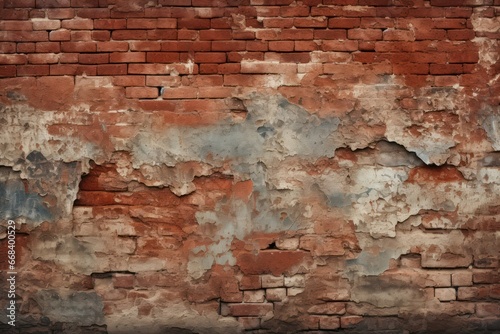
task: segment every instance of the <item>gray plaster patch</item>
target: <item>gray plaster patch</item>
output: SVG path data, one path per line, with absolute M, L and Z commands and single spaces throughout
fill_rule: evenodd
M 161 133 L 141 132 L 135 137 L 131 144 L 135 165 L 164 163 L 170 165 L 185 161 L 200 161 L 209 162 L 215 165 L 219 165 L 226 161 L 230 161 L 234 165 L 281 160 L 288 156 L 298 155 L 306 158 L 333 157 L 336 147 L 335 132 L 340 122 L 337 117 L 321 118 L 310 114 L 302 108 L 289 102 L 281 96 L 265 96 L 254 94 L 244 101 L 248 112 L 244 123 L 221 123 L 201 128 L 195 127 L 180 126 L 168 128 Z
M 103 303 L 101 297 L 94 292 L 89 292 L 69 291 L 59 292 L 55 290 L 43 290 L 36 293 L 34 297 L 44 315 L 48 317 L 53 322 L 67 322 L 76 323 L 82 326 L 99 325 L 104 324 L 103 309 Z
M 44 202 L 43 197 L 35 193 L 26 192 L 25 186 L 21 180 L 22 179 L 13 179 L 9 177 L 9 179 L 0 180 L 0 216 L 4 219 L 14 219 L 20 217 L 24 217 L 34 221 L 42 221 L 46 220 L 50 221 L 52 218 L 52 214 Z M 6 173 L 10 173 L 10 169 L 4 167 L 1 174 L 5 175 Z
M 483 119 L 482 126 L 486 132 L 490 140 L 492 145 L 495 150 L 500 150 L 500 115 L 496 115 L 492 113 Z
M 409 306 L 419 302 L 424 299 L 423 291 L 417 287 L 404 282 L 393 279 L 386 279 L 376 276 L 359 277 L 355 282 L 351 292 L 351 296 L 352 300 L 359 303 L 362 302 L 366 302 L 379 307 L 395 307 Z

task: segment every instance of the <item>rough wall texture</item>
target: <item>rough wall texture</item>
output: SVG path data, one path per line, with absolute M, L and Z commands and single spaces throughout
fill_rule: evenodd
M 470 333 L 500 331 L 499 243 L 500 239 L 500 79 L 499 70 L 500 0 L 0 0 L 0 219 L 2 287 L 7 277 L 7 219 L 17 222 L 17 327 L 7 325 L 6 311 L 1 312 L 0 332 L 20 333 L 283 333 L 337 331 L 348 333 Z M 4 311 L 8 296 L 2 288 L 0 302 Z

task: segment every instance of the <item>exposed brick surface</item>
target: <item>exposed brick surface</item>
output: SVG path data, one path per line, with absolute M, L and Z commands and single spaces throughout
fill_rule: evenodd
M 2 136 L 0 179 L 1 196 L 0 249 L 8 250 L 7 219 L 16 220 L 17 332 L 135 332 L 300 333 L 338 332 L 355 333 L 490 333 L 498 331 L 500 291 L 498 244 L 500 164 L 498 49 L 499 0 L 16 0 L 0 0 L 0 101 Z M 11 331 L 9 324 L 0 323 L 0 333 Z M 2 257 L 0 267 L 5 272 L 9 263 Z

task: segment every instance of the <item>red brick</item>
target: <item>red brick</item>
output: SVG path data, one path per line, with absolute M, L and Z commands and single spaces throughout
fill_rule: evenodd
M 394 41 L 411 41 L 415 40 L 415 37 L 413 32 L 408 30 L 402 30 L 388 29 L 383 32 L 383 40 Z
M 190 18 L 181 18 L 177 20 L 177 28 L 180 29 L 210 29 L 211 25 L 211 23 L 210 19 Z
M 319 327 L 320 329 L 333 330 L 340 328 L 340 318 L 338 317 L 330 316 L 328 317 L 320 317 L 319 320 Z
M 405 17 L 410 15 L 410 10 L 413 8 L 403 7 L 389 6 L 391 7 L 374 7 L 373 9 L 372 15 L 363 15 L 366 16 L 375 16 L 383 18 L 391 17 L 402 18 L 400 17 Z
M 36 44 L 34 43 L 18 43 L 17 46 L 17 52 L 20 53 L 30 53 L 35 52 L 36 48 Z
M 382 31 L 383 30 L 375 29 L 349 29 L 347 33 L 347 35 L 349 39 L 360 40 L 381 40 L 383 36 Z
M 430 74 L 444 75 L 455 74 L 462 74 L 463 72 L 463 65 L 461 64 L 430 64 Z
M 242 51 L 246 49 L 246 42 L 242 41 L 215 41 L 211 42 L 211 50 L 214 51 Z
M 111 34 L 112 39 L 117 40 L 143 40 L 147 39 L 148 35 L 148 31 L 144 30 L 113 30 Z
M 267 51 L 268 49 L 268 42 L 256 41 L 248 41 L 246 45 L 246 49 L 249 51 Z
M 113 63 L 132 63 L 145 62 L 146 60 L 146 53 L 144 52 L 115 52 L 110 55 L 110 62 Z
M 210 20 L 210 28 L 213 29 L 231 29 L 232 25 L 232 21 L 231 19 L 226 17 L 227 18 L 215 18 Z
M 117 86 L 137 86 L 141 87 L 145 85 L 145 76 L 143 75 L 119 75 L 114 77 L 113 78 L 113 84 Z M 153 85 L 156 86 L 160 86 L 158 85 Z M 126 64 L 125 66 L 126 69 Z
M 200 40 L 230 40 L 232 39 L 232 35 L 231 30 L 203 30 L 199 32 L 199 36 Z
M 466 51 L 462 52 L 458 52 L 448 53 L 448 62 L 451 63 L 477 63 L 479 60 L 479 56 L 478 52 L 470 51 Z
M 70 33 L 71 39 L 69 40 L 74 41 L 90 41 L 91 39 L 91 31 L 71 31 Z
M 135 275 L 131 274 L 122 274 L 116 273 L 118 274 L 114 274 L 112 279 L 114 288 L 125 288 L 130 289 L 134 287 L 135 281 Z
M 312 29 L 283 29 L 279 35 L 280 39 L 287 40 L 309 40 L 313 39 L 314 35 L 314 34 Z
M 62 64 L 71 63 L 78 63 L 78 58 L 79 54 L 77 53 L 61 53 L 60 56 L 59 62 Z
M 96 52 L 97 50 L 97 46 L 96 42 L 61 42 L 61 50 L 64 52 Z
M 17 67 L 17 76 L 45 76 L 50 74 L 49 67 L 49 65 L 20 65 L 18 66 Z
M 466 29 L 452 29 L 447 31 L 447 35 L 449 40 L 470 40 L 474 38 L 475 36 L 474 30 Z
M 16 51 L 16 43 L 10 42 L 0 42 L 0 53 L 15 53 Z
M 359 5 L 366 6 L 389 6 L 393 5 L 393 1 L 391 0 L 359 0 L 358 3 Z
M 229 63 L 225 64 L 219 64 L 218 67 L 218 73 L 221 74 L 225 74 L 240 73 L 241 69 L 241 65 L 238 63 Z
M 157 19 L 157 28 L 160 29 L 176 29 L 177 27 L 177 20 L 173 18 L 161 18 Z
M 228 315 L 239 317 L 250 317 L 265 316 L 269 313 L 273 312 L 273 303 L 249 303 L 247 304 L 228 304 L 229 311 Z
M 360 28 L 377 29 L 377 28 L 382 29 L 393 28 L 395 25 L 395 20 L 390 18 L 384 18 L 378 17 L 374 18 L 371 17 L 367 18 L 361 18 Z
M 173 29 L 158 29 L 154 30 L 148 30 L 147 33 L 147 38 L 150 40 L 174 40 L 178 38 L 178 35 L 177 30 Z
M 12 77 L 16 76 L 16 66 L 14 65 L 0 65 L 0 77 Z
M 29 31 L 33 30 L 33 24 L 29 21 L 0 21 L 0 30 L 4 30 L 4 31 L 8 30 L 12 31 L 25 30 Z M 34 29 L 35 30 L 41 30 L 39 29 Z
M 191 0 L 159 0 L 159 4 L 163 6 L 177 6 L 186 7 L 191 6 Z
M 164 64 L 130 64 L 128 67 L 128 73 L 131 74 L 169 74 L 170 71 L 167 68 Z
M 132 51 L 160 51 L 161 49 L 161 45 L 159 42 L 155 41 L 134 41 L 129 43 L 131 52 Z
M 356 28 L 360 26 L 360 18 L 339 18 L 335 17 L 337 18 L 330 18 L 328 23 L 328 27 L 331 28 L 346 28 L 344 29 Z
M 199 51 L 210 51 L 211 49 L 212 42 L 208 41 L 167 41 L 161 43 L 161 51 L 182 51 L 186 52 Z
M 491 291 L 490 286 L 474 286 L 472 287 L 459 287 L 458 290 L 458 300 L 482 300 L 490 298 L 490 295 Z
M 443 16 L 447 17 L 464 18 L 470 18 L 470 17 L 472 13 L 472 8 L 458 7 L 448 7 L 448 5 L 446 9 L 445 7 L 445 13 Z
M 97 41 L 109 41 L 110 39 L 111 33 L 108 31 L 102 31 L 96 30 L 98 31 L 92 31 L 91 34 L 91 39 Z
M 125 93 L 127 98 L 157 98 L 158 96 L 158 90 L 157 88 L 149 87 L 126 87 L 126 91 Z
M 132 18 L 127 20 L 126 27 L 128 29 L 153 29 L 157 28 L 157 20 L 152 19 L 140 18 Z
M 71 0 L 36 0 L 36 8 L 52 8 L 67 7 L 71 7 Z
M 339 41 L 337 40 L 327 40 L 323 41 L 320 47 L 322 51 L 354 51 L 358 50 L 358 41 L 352 40 Z
M 261 287 L 261 280 L 259 275 L 252 275 L 248 276 L 243 276 L 240 282 L 240 289 L 243 290 L 253 290 L 260 289 Z
M 109 18 L 110 16 L 110 9 L 106 8 L 78 8 L 80 9 L 76 9 L 76 16 L 83 18 L 89 18 L 96 19 Z
M 57 29 L 61 28 L 61 21 L 57 20 L 34 20 L 32 21 L 33 25 L 33 30 L 57 30 Z
M 0 64 L 5 65 L 7 65 L 26 64 L 27 60 L 27 59 L 26 55 L 16 54 L 0 54 Z
M 255 60 L 260 61 L 264 60 L 264 53 L 260 52 L 231 52 L 227 53 L 227 62 L 241 62 L 244 60 L 248 61 L 251 60 Z M 273 60 L 277 62 L 277 59 Z
M 317 28 L 326 28 L 328 23 L 327 19 L 323 18 L 295 18 L 293 22 L 293 25 L 297 28 L 310 28 L 308 27 Z
M 480 318 L 484 318 L 488 317 L 495 318 L 500 314 L 500 305 L 497 303 L 477 303 L 476 306 L 476 315 Z
M 28 20 L 29 18 L 29 11 L 26 9 L 2 9 L 2 11 L 0 11 L 0 19 L 7 20 Z
M 75 18 L 73 19 L 67 20 L 63 20 L 61 24 L 62 28 L 73 30 L 89 30 L 93 29 L 93 20 L 91 19 L 85 19 Z
M 489 272 L 474 272 L 473 277 L 473 282 L 477 284 L 477 283 L 484 284 L 491 284 L 500 282 L 500 274 L 497 272 L 491 271 L 487 271 Z
M 96 51 L 101 52 L 126 51 L 128 51 L 129 47 L 128 43 L 126 42 L 108 41 L 104 41 L 102 42 L 97 42 L 96 45 Z
M 222 63 L 226 62 L 226 55 L 225 53 L 217 52 L 196 52 L 194 57 L 194 61 L 197 63 Z
M 263 26 L 266 28 L 292 28 L 294 24 L 294 19 L 292 18 L 264 18 L 263 21 Z
M 422 30 L 424 29 L 419 29 L 415 31 L 415 39 L 418 40 L 442 40 L 446 39 L 446 30 L 442 29 L 428 29 Z
M 60 30 L 52 31 L 49 34 L 49 40 L 52 41 L 69 41 L 71 37 L 71 35 L 69 30 L 61 29 Z
M 180 40 L 197 40 L 199 36 L 199 32 L 195 30 L 190 30 L 180 29 L 182 30 L 177 30 L 177 39 Z
M 99 0 L 71 0 L 71 7 L 99 7 Z
M 237 256 L 237 264 L 244 274 L 264 274 L 269 273 L 276 276 L 282 274 L 293 267 L 302 263 L 306 258 L 308 253 L 299 251 L 261 251 L 256 255 L 249 253 L 243 253 Z M 242 71 L 243 69 L 243 63 L 242 65 Z M 284 71 L 279 73 L 285 73 Z
M 462 29 L 466 28 L 466 19 L 462 19 L 442 18 L 437 18 L 432 20 L 434 29 L 435 28 L 448 29 Z
M 311 60 L 311 56 L 310 52 L 286 52 L 288 53 L 283 53 L 276 55 L 278 56 L 278 60 L 283 63 L 309 63 Z M 266 59 L 271 59 L 270 57 L 268 58 L 268 52 L 266 55 Z
M 94 20 L 94 29 L 108 29 L 112 30 L 121 29 L 125 29 L 127 24 L 127 23 L 126 19 L 96 19 L 98 20 Z
M 50 19 L 69 19 L 74 17 L 75 13 L 74 9 L 68 8 L 55 8 L 53 9 L 46 9 L 47 17 Z M 45 0 L 52 3 L 54 2 L 51 0 Z
M 146 61 L 149 63 L 170 63 L 179 62 L 180 58 L 180 54 L 176 52 L 147 52 Z
M 321 40 L 345 40 L 347 37 L 347 31 L 344 29 L 329 29 L 327 30 L 315 30 L 314 33 L 314 39 Z
M 45 10 L 39 9 L 33 9 L 29 11 L 29 18 L 32 19 L 42 19 L 46 18 L 46 15 Z
M 201 64 L 200 67 L 199 72 L 200 70 L 200 74 L 214 74 L 218 73 L 218 64 Z
M 286 52 L 293 51 L 294 49 L 295 44 L 294 41 L 270 41 L 269 44 L 269 50 L 271 51 Z
M 233 31 L 232 36 L 234 40 L 254 40 L 256 35 L 255 32 L 251 31 Z
M 319 44 L 314 41 L 295 41 L 294 44 L 294 50 L 297 51 L 312 51 L 320 49 L 319 48 Z
M 4 0 L 3 5 L 4 8 L 31 8 L 35 7 L 35 0 Z
M 345 316 L 340 318 L 341 329 L 342 328 L 355 328 L 357 324 L 358 324 L 363 321 L 363 317 L 355 315 L 351 315 L 353 316 Z
M 400 63 L 398 64 L 394 64 L 393 67 L 394 74 L 428 74 L 429 72 L 429 65 L 427 64 L 411 63 Z
M 234 89 L 231 87 L 202 87 L 198 88 L 198 98 L 225 98 L 230 97 L 234 94 Z
M 451 7 L 454 6 L 462 6 L 467 2 L 464 0 L 431 0 L 430 2 L 432 7 L 433 6 Z
M 43 53 L 37 54 L 39 53 L 35 54 L 32 54 L 28 55 L 28 62 L 31 64 L 54 64 L 59 62 L 59 54 L 49 53 Z
M 114 75 L 112 76 L 119 75 L 126 75 L 127 73 L 127 65 L 125 64 L 102 64 L 97 66 L 97 75 Z
M 0 31 L 0 41 L 31 42 L 44 41 L 48 41 L 48 32 L 44 31 Z
M 439 87 L 443 87 L 448 86 L 448 87 L 456 85 L 460 84 L 459 83 L 459 81 L 458 76 L 448 76 L 442 75 L 444 76 L 437 76 L 435 79 L 435 85 Z
M 175 88 L 168 88 L 164 89 L 162 96 L 165 99 L 196 99 L 198 96 L 198 89 L 191 87 L 177 87 Z
M 97 53 L 93 54 L 80 54 L 79 57 L 79 63 L 84 64 L 99 64 L 108 63 L 109 61 L 109 54 L 107 53 Z
M 280 15 L 278 16 L 287 17 L 292 17 L 309 16 L 309 6 L 281 6 L 280 9 Z
M 97 67 L 94 65 L 80 65 L 72 64 L 70 65 L 50 65 L 50 75 L 84 75 L 93 76 L 97 75 Z

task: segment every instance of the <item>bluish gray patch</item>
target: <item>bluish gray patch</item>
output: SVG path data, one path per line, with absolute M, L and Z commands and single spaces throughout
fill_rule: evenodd
M 0 216 L 3 219 L 12 219 L 20 217 L 25 217 L 34 221 L 52 220 L 52 214 L 43 201 L 43 198 L 37 194 L 29 193 L 25 192 L 24 184 L 19 180 L 8 180 L 0 183 Z
M 340 208 L 345 207 L 352 205 L 352 196 L 351 194 L 339 193 L 334 193 L 330 195 L 328 195 L 328 205 L 331 207 L 336 207 Z
M 257 127 L 257 132 L 264 138 L 270 137 L 271 136 L 276 132 L 274 128 L 274 127 L 268 125 L 266 126 L 262 126 L 258 128 Z
M 103 324 L 103 305 L 101 297 L 94 292 L 73 292 L 69 291 L 65 293 L 60 293 L 54 290 L 43 290 L 36 293 L 34 297 L 35 301 L 39 304 L 41 311 L 53 322 L 64 322 L 75 323 L 84 326 L 88 326 L 96 324 Z

